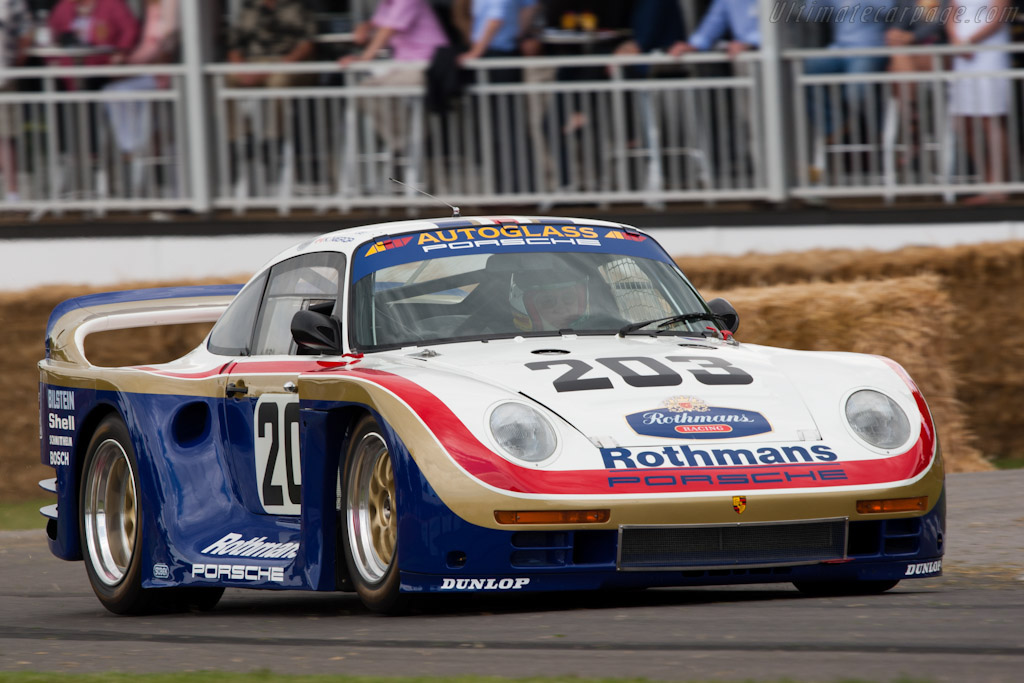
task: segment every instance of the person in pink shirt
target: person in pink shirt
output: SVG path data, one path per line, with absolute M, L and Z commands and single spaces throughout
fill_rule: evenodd
M 359 54 L 344 57 L 338 62 L 343 68 L 354 62 L 374 59 L 385 44 L 392 49 L 392 58 L 399 61 L 429 61 L 437 47 L 448 45 L 448 40 L 431 6 L 424 0 L 381 0 L 370 21 L 360 24 L 355 31 L 354 42 L 366 48 Z
M 121 61 L 134 49 L 139 36 L 139 22 L 124 0 L 60 0 L 53 10 L 49 20 L 49 28 L 57 44 L 64 46 L 84 45 L 110 47 L 112 52 L 87 57 L 80 62 L 86 65 L 104 65 Z M 61 65 L 72 65 L 72 59 L 62 58 L 54 62 Z
M 437 48 L 448 45 L 448 40 L 434 11 L 426 0 L 381 0 L 370 20 L 357 26 L 353 41 L 364 48 L 361 53 L 345 56 L 339 60 L 339 66 L 346 69 L 356 62 L 373 60 L 386 45 L 391 48 L 393 60 L 400 61 L 424 62 L 422 64 L 398 66 L 359 81 L 360 86 L 423 86 L 426 66 Z M 378 133 L 393 150 L 402 150 L 405 144 L 407 125 L 402 114 L 395 115 L 396 108 L 393 98 L 360 99 L 360 108 L 376 122 Z M 391 126 L 379 124 L 394 119 L 396 124 Z

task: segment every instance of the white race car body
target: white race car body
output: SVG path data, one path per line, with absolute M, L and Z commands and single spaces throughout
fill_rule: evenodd
M 537 590 L 790 580 L 807 590 L 828 586 L 882 591 L 902 578 L 940 574 L 944 528 L 943 470 L 933 425 L 922 395 L 900 366 L 880 356 L 786 350 L 737 343 L 728 303 L 705 303 L 651 237 L 626 226 L 602 222 L 508 217 L 398 223 L 341 231 L 298 246 L 273 260 L 239 293 L 202 346 L 180 360 L 157 366 L 112 369 L 91 367 L 81 349 L 85 334 L 96 329 L 217 318 L 227 300 L 222 290 L 139 292 L 67 302 L 55 311 L 48 330 L 48 359 L 42 362 L 43 461 L 56 467 L 60 515 L 51 510 L 50 536 L 55 554 L 109 566 L 77 523 L 96 512 L 81 504 L 97 457 L 96 430 L 106 421 L 124 424 L 123 450 L 145 499 L 167 502 L 144 516 L 145 561 L 107 567 L 119 582 L 137 580 L 139 588 L 234 586 L 328 590 L 353 586 L 371 607 L 388 609 L 409 593 L 469 590 Z M 166 513 L 184 502 L 196 505 L 185 520 Z M 247 566 L 223 559 L 252 553 L 265 559 Z M 547 311 L 558 296 L 571 315 Z

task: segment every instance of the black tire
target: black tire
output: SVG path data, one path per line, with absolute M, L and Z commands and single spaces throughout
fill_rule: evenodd
M 142 564 L 142 500 L 137 461 L 127 428 L 119 417 L 112 415 L 104 418 L 91 438 L 84 461 L 79 490 L 79 532 L 87 574 L 91 585 L 102 605 L 112 613 L 126 615 L 181 609 L 209 610 L 213 608 L 223 593 L 223 588 L 184 588 L 144 589 L 141 584 Z
M 366 607 L 376 613 L 395 614 L 408 610 L 409 597 L 399 592 L 400 579 L 398 565 L 398 509 L 391 456 L 379 425 L 368 414 L 358 421 L 350 437 L 340 469 L 343 473 L 341 503 L 343 528 L 341 548 L 351 584 Z
M 881 594 L 893 588 L 900 582 L 896 580 L 860 581 L 839 581 L 831 582 L 823 581 L 819 582 L 805 581 L 794 582 L 794 586 L 802 593 L 809 596 L 822 597 L 861 596 Z

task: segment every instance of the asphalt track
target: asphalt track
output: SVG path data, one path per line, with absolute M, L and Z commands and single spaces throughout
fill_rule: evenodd
M 0 532 L 0 671 L 37 670 L 69 672 L 125 671 L 134 672 L 217 670 L 374 675 L 560 675 L 642 677 L 664 680 L 772 680 L 784 677 L 827 682 L 848 676 L 883 682 L 902 676 L 938 681 L 974 682 L 1018 681 L 1024 678 L 1024 514 L 1019 497 L 1024 488 L 1024 470 L 951 475 L 948 480 L 948 546 L 942 578 L 906 581 L 886 595 L 856 598 L 806 598 L 787 584 L 746 587 L 651 590 L 642 592 L 475 599 L 466 596 L 424 603 L 413 616 L 392 618 L 370 615 L 351 595 L 231 590 L 213 612 L 123 619 L 106 613 L 90 592 L 82 564 L 59 561 L 50 555 L 40 532 Z

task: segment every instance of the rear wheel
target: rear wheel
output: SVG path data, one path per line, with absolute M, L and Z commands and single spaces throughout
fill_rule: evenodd
M 102 421 L 91 439 L 84 462 L 80 491 L 79 531 L 87 573 L 93 589 L 102 604 L 110 611 L 117 614 L 134 614 L 171 609 L 213 609 L 224 589 L 189 588 L 185 589 L 143 589 L 141 579 L 141 529 L 142 513 L 137 461 L 127 428 L 119 418 L 111 415 Z
M 802 593 L 811 596 L 823 597 L 832 596 L 857 596 L 881 594 L 893 588 L 900 582 L 896 580 L 874 581 L 856 581 L 816 582 L 804 581 L 794 582 L 794 586 Z
M 392 613 L 404 611 L 409 599 L 399 592 L 398 547 L 398 513 L 394 472 L 388 447 L 377 422 L 370 416 L 365 416 L 357 424 L 350 439 L 342 469 L 342 488 L 344 529 L 342 535 L 344 556 L 351 582 L 363 603 L 373 612 Z

